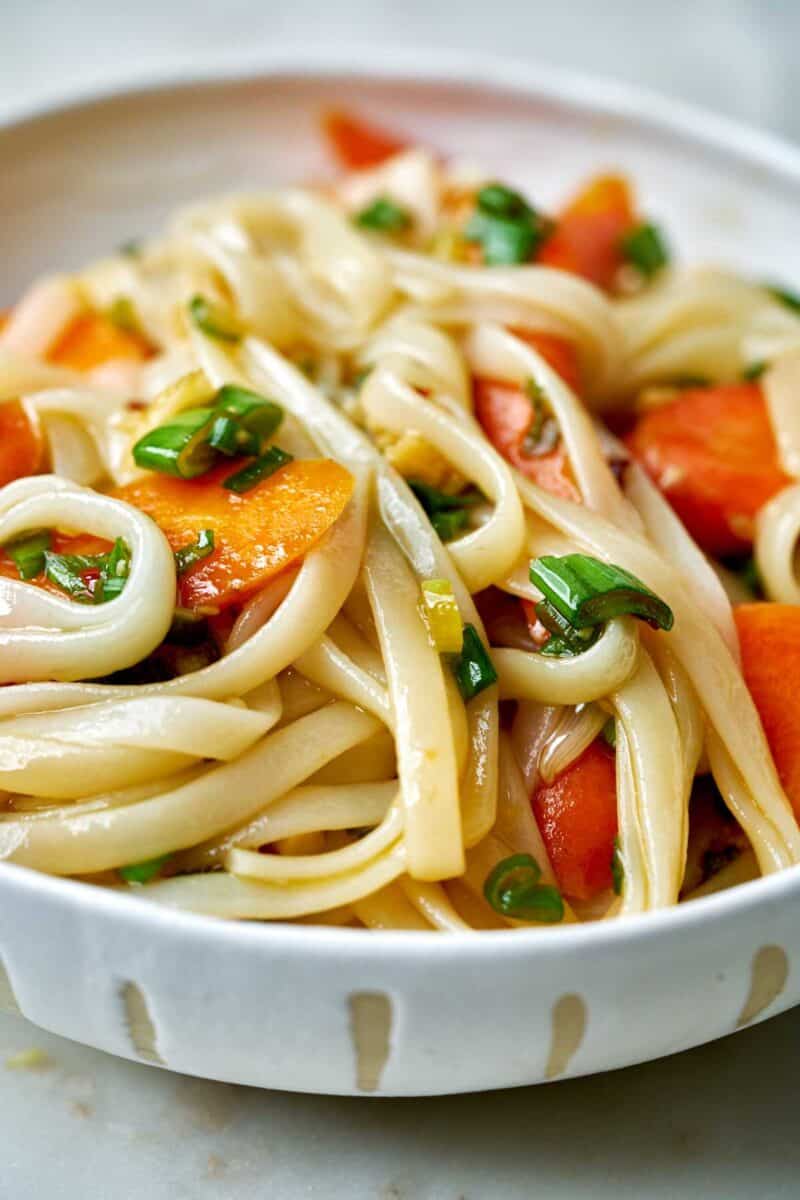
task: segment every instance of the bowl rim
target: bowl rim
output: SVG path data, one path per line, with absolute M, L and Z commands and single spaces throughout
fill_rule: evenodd
M 119 101 L 152 98 L 164 93 L 285 79 L 313 79 L 454 86 L 540 100 L 581 115 L 609 117 L 642 130 L 648 129 L 800 185 L 800 151 L 782 138 L 739 121 L 629 83 L 582 72 L 501 56 L 454 51 L 383 51 L 368 43 L 339 48 L 283 47 L 270 52 L 237 53 L 130 73 L 120 80 L 69 87 L 0 111 L 0 151 L 4 135 Z M 321 925 L 225 919 L 145 902 L 130 891 L 102 888 L 74 879 L 49 875 L 17 864 L 0 862 L 0 888 L 104 916 L 166 935 L 177 934 L 190 939 L 235 941 L 250 949 L 306 950 L 332 957 L 346 952 L 417 959 L 424 953 L 441 961 L 466 954 L 475 959 L 510 954 L 612 949 L 616 944 L 659 935 L 690 933 L 699 924 L 715 925 L 751 909 L 765 910 L 792 894 L 800 895 L 800 865 L 671 908 L 564 927 L 452 932 L 442 939 L 426 931 L 353 929 Z

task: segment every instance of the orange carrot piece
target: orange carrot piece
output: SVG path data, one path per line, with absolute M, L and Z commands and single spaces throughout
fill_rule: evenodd
M 647 470 L 697 542 L 710 554 L 723 556 L 745 551 L 752 543 L 755 517 L 761 507 L 790 481 L 780 468 L 775 440 L 762 393 L 755 383 L 684 389 L 676 399 L 642 415 L 626 440 L 629 448 Z
M 335 108 L 324 112 L 322 119 L 322 127 L 327 141 L 340 165 L 347 169 L 359 169 L 378 165 L 409 146 L 406 140 L 390 132 L 363 120 L 347 110 Z
M 582 276 L 602 288 L 611 288 L 619 269 L 624 263 L 621 247 L 622 237 L 638 224 L 629 183 L 622 176 L 604 175 L 593 180 L 572 199 L 562 212 L 551 235 L 542 247 L 537 258 L 538 263 Z
M 41 470 L 44 458 L 44 444 L 41 430 L 30 420 L 21 403 L 17 399 L 0 403 L 0 487 L 18 478 L 33 474 Z
M 800 606 L 764 602 L 741 605 L 733 609 L 741 649 L 743 674 L 756 706 L 783 786 L 792 804 L 796 816 L 800 819 L 800 694 L 796 681 L 800 663 Z
M 223 480 L 236 471 L 236 464 L 226 463 L 199 479 L 187 480 L 151 473 L 116 490 L 113 494 L 149 514 L 162 529 L 174 552 L 195 541 L 200 530 L 213 529 L 216 549 L 179 578 L 179 602 L 184 608 L 220 610 L 246 597 L 288 565 L 305 555 L 321 538 L 342 513 L 353 491 L 353 477 L 332 460 L 300 460 L 291 462 L 241 496 L 220 486 Z
M 531 399 L 521 387 L 495 380 L 475 379 L 473 387 L 475 415 L 494 447 L 514 466 L 529 478 L 547 491 L 574 501 L 580 501 L 580 495 L 570 476 L 567 456 L 561 444 L 546 454 L 532 455 L 525 453 L 524 442 L 534 416 Z M 573 388 L 580 388 L 579 371 L 574 351 L 570 344 L 555 336 L 537 333 L 518 334 L 526 339 Z
M 110 361 L 122 360 L 143 361 L 150 355 L 151 349 L 145 339 L 137 333 L 122 329 L 102 314 L 86 312 L 74 319 L 48 356 L 52 363 L 80 371 L 89 370 Z
M 596 740 L 583 754 L 551 783 L 540 785 L 533 797 L 533 810 L 560 887 L 565 894 L 577 899 L 587 899 L 612 886 L 611 864 L 617 827 L 616 781 L 614 755 L 601 741 Z

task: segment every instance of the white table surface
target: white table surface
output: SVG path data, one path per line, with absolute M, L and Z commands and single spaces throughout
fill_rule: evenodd
M 800 1070 L 800 1014 L 798 1010 L 724 1041 L 663 1061 L 603 1076 L 517 1091 L 430 1100 L 385 1101 L 294 1096 L 197 1081 L 108 1057 L 43 1033 L 16 1017 L 0 1017 L 0 1200 L 130 1200 L 178 1200 L 322 1197 L 326 1200 L 606 1200 L 663 1200 L 693 1196 L 703 1200 L 766 1200 L 800 1195 L 800 1140 L 797 1105 Z M 491 51 L 600 73 L 650 86 L 800 139 L 800 91 L 796 63 L 800 6 L 788 0 L 695 0 L 656 4 L 654 0 L 492 0 L 315 3 L 310 0 L 234 0 L 204 5 L 186 0 L 140 0 L 131 6 L 93 0 L 0 0 L 0 114 L 64 93 L 190 62 L 195 58 L 282 46 L 366 44 Z M 33 1046 L 48 1052 L 48 1065 L 38 1071 L 3 1069 L 6 1059 Z

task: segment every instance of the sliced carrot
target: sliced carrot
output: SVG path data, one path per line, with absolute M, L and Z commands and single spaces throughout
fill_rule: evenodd
M 753 603 L 735 607 L 734 613 L 741 649 L 743 675 L 756 705 L 781 781 L 797 816 L 800 820 L 800 692 L 797 687 L 797 676 L 800 669 L 800 607 L 774 603 Z
M 142 361 L 149 357 L 151 350 L 145 339 L 137 333 L 122 329 L 103 314 L 86 312 L 74 319 L 48 356 L 52 363 L 77 370 L 89 370 L 110 361 L 123 360 Z
M 697 542 L 710 554 L 725 556 L 746 550 L 752 543 L 755 516 L 763 505 L 790 481 L 781 469 L 764 398 L 756 383 L 684 389 L 676 399 L 642 415 L 625 441 L 655 481 Z
M 348 169 L 357 169 L 375 166 L 408 147 L 408 142 L 395 134 L 363 120 L 347 110 L 335 108 L 326 111 L 322 118 L 323 132 L 340 165 Z
M 611 864 L 617 827 L 616 781 L 614 755 L 601 741 L 594 741 L 578 759 L 551 783 L 541 785 L 533 795 L 533 810 L 560 887 L 566 895 L 579 899 L 587 899 L 612 886 Z
M 200 530 L 214 530 L 215 551 L 179 579 L 179 601 L 184 608 L 219 610 L 242 599 L 312 548 L 342 513 L 353 491 L 353 478 L 346 470 L 331 460 L 293 461 L 241 496 L 220 485 L 237 468 L 227 463 L 195 481 L 150 473 L 112 493 L 150 515 L 163 531 L 174 551 L 195 541 Z
M 542 247 L 537 258 L 538 263 L 579 275 L 604 288 L 611 288 L 619 269 L 624 263 L 621 247 L 622 237 L 638 224 L 630 188 L 625 178 L 615 175 L 604 175 L 593 180 L 572 199 L 562 212 L 551 235 Z
M 567 456 L 561 444 L 548 453 L 537 455 L 526 453 L 524 444 L 534 416 L 531 399 L 520 386 L 494 380 L 476 379 L 473 386 L 475 415 L 495 448 L 514 466 L 545 490 L 575 501 L 580 501 L 580 495 L 570 476 Z M 525 338 L 572 387 L 579 386 L 579 374 L 576 356 L 570 344 L 555 336 L 537 333 L 516 334 Z
M 44 457 L 44 443 L 40 429 L 29 418 L 22 404 L 17 399 L 0 403 L 0 486 L 19 478 L 34 474 L 42 468 Z

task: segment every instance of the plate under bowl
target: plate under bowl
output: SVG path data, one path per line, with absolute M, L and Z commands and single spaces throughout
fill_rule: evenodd
M 130 897 L 0 864 L 0 999 L 46 1029 L 98 1048 L 193 1075 L 270 1088 L 344 1094 L 420 1095 L 506 1087 L 623 1066 L 700 1044 L 800 1002 L 800 868 L 670 911 L 588 927 L 447 936 L 228 923 L 158 909 Z M 546 208 L 596 167 L 621 167 L 637 179 L 644 209 L 665 224 L 683 258 L 721 261 L 752 274 L 786 279 L 800 274 L 796 221 L 800 192 L 800 157 L 791 148 L 755 132 L 616 85 L 493 62 L 413 56 L 354 70 L 335 60 L 277 58 L 253 71 L 217 69 L 38 113 L 0 129 L 0 178 L 13 183 L 0 228 L 1 304 L 12 301 L 32 277 L 55 268 L 74 267 L 137 234 L 154 231 L 175 206 L 212 192 L 312 177 L 324 163 L 315 125 L 319 109 L 334 99 L 480 164 L 528 190 Z

